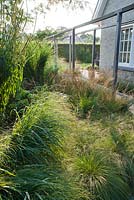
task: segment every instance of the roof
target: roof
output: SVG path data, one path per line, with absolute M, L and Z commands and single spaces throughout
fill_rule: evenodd
M 98 0 L 94 13 L 92 19 L 95 19 L 99 17 L 103 16 L 104 11 L 106 6 L 108 2 L 108 0 Z

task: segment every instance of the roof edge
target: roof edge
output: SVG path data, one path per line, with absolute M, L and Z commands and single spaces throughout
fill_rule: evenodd
M 99 17 L 102 17 L 103 14 L 108 1 L 109 0 L 98 0 L 96 7 L 93 14 L 92 19 L 95 19 Z

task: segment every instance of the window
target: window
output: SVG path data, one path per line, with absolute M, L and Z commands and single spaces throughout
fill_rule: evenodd
M 119 65 L 122 66 L 134 67 L 134 55 L 133 57 L 134 53 L 134 29 L 132 25 L 131 26 L 127 26 L 122 28 L 121 33 L 120 47 L 119 60 Z

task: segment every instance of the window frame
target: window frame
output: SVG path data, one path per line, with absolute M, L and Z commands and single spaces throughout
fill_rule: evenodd
M 133 28 L 132 33 L 131 46 L 130 49 L 131 47 L 130 52 L 130 59 L 129 63 L 120 62 L 119 60 L 119 67 L 123 67 L 130 68 L 134 69 L 134 24 L 130 24 L 128 25 L 122 26 L 121 30 L 123 30 L 124 28 L 124 30 L 128 28 Z M 121 44 L 121 37 L 120 39 L 120 46 Z M 120 56 L 120 52 L 122 51 L 119 51 L 119 58 Z

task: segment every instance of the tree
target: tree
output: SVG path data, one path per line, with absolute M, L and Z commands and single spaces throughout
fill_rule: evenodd
M 86 33 L 88 34 L 82 34 L 80 37 L 81 41 L 88 43 L 93 43 L 93 35 L 91 34 Z M 100 38 L 98 37 L 96 37 L 96 42 L 99 43 L 100 42 Z
M 39 40 L 43 40 L 45 38 L 51 35 L 53 35 L 59 33 L 55 30 L 51 28 L 47 28 L 44 30 L 38 30 L 35 35 L 34 38 Z
M 10 96 L 15 95 L 16 91 L 20 84 L 22 80 L 23 76 L 23 68 L 25 61 L 24 50 L 25 44 L 22 44 L 21 35 L 22 30 L 25 25 L 27 19 L 25 17 L 21 4 L 22 0 L 12 0 L 8 1 L 4 0 L 1 0 L 0 3 L 0 8 L 1 6 L 0 13 L 1 28 L 0 37 L 0 81 L 1 79 L 0 86 L 0 111 L 4 111 L 3 110 L 8 102 Z
M 71 8 L 75 7 L 74 8 L 78 7 L 76 8 L 80 7 L 78 8 L 84 8 L 85 6 L 89 6 L 89 1 L 85 0 L 48 0 L 48 6 L 59 3 L 60 2 L 64 3 L 64 5 L 69 5 L 73 7 Z

